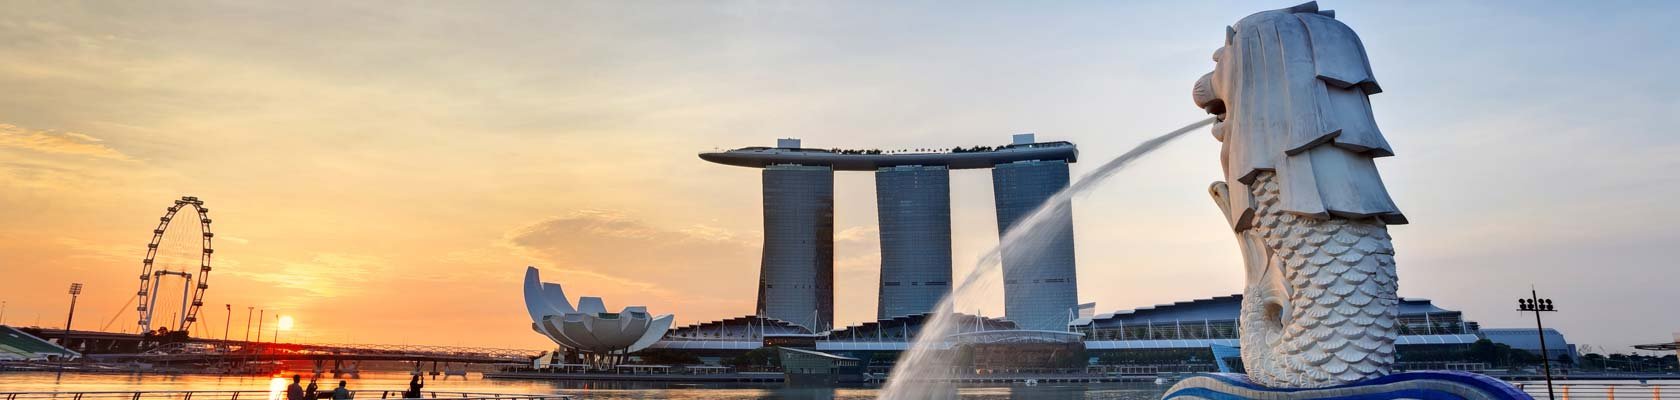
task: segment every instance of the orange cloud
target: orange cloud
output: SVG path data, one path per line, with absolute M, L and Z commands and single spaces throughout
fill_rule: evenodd
M 668 254 L 680 250 L 705 250 L 699 254 L 711 254 L 747 251 L 756 246 L 753 242 L 740 240 L 734 233 L 717 228 L 702 226 L 672 229 L 654 226 L 614 211 L 602 210 L 580 210 L 563 217 L 553 217 L 516 229 L 508 235 L 508 240 L 516 246 L 537 251 L 560 260 L 583 262 L 621 261 L 655 261 L 666 255 L 681 256 L 694 256 L 686 253 Z M 624 249 L 620 246 L 628 246 L 641 251 L 618 253 L 610 250 Z
M 544 262 L 536 265 L 547 270 L 559 269 L 558 274 L 544 275 L 568 287 L 568 292 L 606 297 L 610 301 L 630 302 L 684 314 L 691 318 L 734 316 L 751 313 L 759 253 L 756 238 L 743 239 L 726 230 L 704 226 L 675 228 L 661 227 L 613 211 L 579 210 L 565 216 L 548 218 L 514 230 L 505 239 L 519 251 Z
M 382 258 L 362 255 L 327 253 L 317 253 L 309 261 L 281 261 L 274 269 L 232 268 L 219 269 L 218 272 L 246 279 L 272 287 L 286 289 L 287 297 L 295 301 L 302 301 L 301 297 L 324 299 L 336 298 L 363 289 L 361 285 L 397 274 L 391 262 Z
M 0 147 L 14 148 L 46 153 L 77 155 L 108 159 L 128 161 L 132 159 L 121 152 L 102 144 L 102 140 L 82 133 L 47 130 L 33 130 L 9 124 L 0 124 Z

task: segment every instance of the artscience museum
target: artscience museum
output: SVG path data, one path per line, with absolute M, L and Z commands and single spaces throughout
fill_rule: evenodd
M 532 328 L 562 347 L 569 357 L 597 369 L 607 369 L 623 361 L 629 354 L 653 346 L 671 327 L 674 317 L 670 314 L 654 316 L 643 306 L 628 306 L 617 312 L 608 312 L 602 299 L 598 297 L 580 297 L 574 309 L 559 283 L 541 282 L 538 270 L 534 267 L 527 267 L 523 289 L 526 308 L 532 320 Z

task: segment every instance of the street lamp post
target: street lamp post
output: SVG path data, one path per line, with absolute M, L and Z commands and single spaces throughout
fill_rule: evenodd
M 251 315 L 254 310 L 254 306 L 248 306 L 247 323 L 245 327 L 245 332 L 244 339 L 245 343 L 250 341 L 250 333 Z
M 281 324 L 280 323 L 281 319 L 281 315 L 277 314 L 276 319 L 277 320 L 276 327 L 276 332 L 274 336 L 274 343 L 280 343 Z
M 1545 339 L 1544 330 L 1540 315 L 1541 312 L 1556 312 L 1551 299 L 1538 298 L 1536 291 L 1531 289 L 1531 298 L 1519 299 L 1519 311 L 1533 312 L 1536 320 L 1537 332 L 1541 349 L 1541 357 L 1547 383 L 1548 393 L 1548 398 L 1554 398 L 1552 376 L 1550 366 L 1551 361 L 1548 352 Z
M 224 320 L 224 336 L 223 340 L 224 346 L 228 339 L 228 334 L 230 329 L 231 323 L 231 304 L 225 304 L 227 316 Z
M 68 351 L 69 347 L 69 337 L 75 309 L 76 301 L 83 288 L 83 284 L 79 283 L 72 283 L 69 288 L 68 292 L 72 297 L 61 343 L 62 347 Z M 63 353 L 59 361 L 58 376 L 62 377 L 63 367 L 69 357 L 69 353 Z
M 257 334 L 258 332 L 257 342 L 261 342 L 261 337 L 263 334 L 263 326 L 264 316 L 267 310 L 259 310 L 258 325 Z

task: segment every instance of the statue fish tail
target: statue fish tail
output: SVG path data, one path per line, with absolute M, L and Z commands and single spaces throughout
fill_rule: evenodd
M 1249 188 L 1255 205 L 1253 228 L 1243 233 L 1250 240 L 1260 240 L 1269 255 L 1263 278 L 1249 282 L 1242 310 L 1242 354 L 1248 374 L 1260 384 L 1277 387 L 1319 387 L 1339 385 L 1388 374 L 1395 359 L 1394 343 L 1398 335 L 1397 312 L 1399 303 L 1392 243 L 1385 224 L 1375 219 L 1317 218 L 1281 211 L 1279 183 L 1275 173 L 1263 172 Z

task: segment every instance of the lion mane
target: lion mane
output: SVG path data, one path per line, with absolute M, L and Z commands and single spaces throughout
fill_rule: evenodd
M 1334 11 L 1319 10 L 1315 1 L 1296 6 L 1253 14 L 1226 28 L 1225 43 L 1213 56 L 1217 68 L 1197 82 L 1193 95 L 1198 106 L 1221 115 L 1221 122 L 1214 127 L 1215 137 L 1223 142 L 1221 158 L 1230 185 L 1230 221 L 1234 230 L 1243 231 L 1253 224 L 1254 205 L 1247 188 L 1262 171 L 1275 171 L 1280 182 L 1281 211 L 1319 218 L 1336 216 L 1354 219 L 1374 218 L 1386 224 L 1404 224 L 1408 222 L 1385 190 L 1372 159 L 1395 155 L 1374 121 L 1368 96 L 1383 91 L 1373 76 L 1362 42 L 1350 28 L 1334 18 Z

